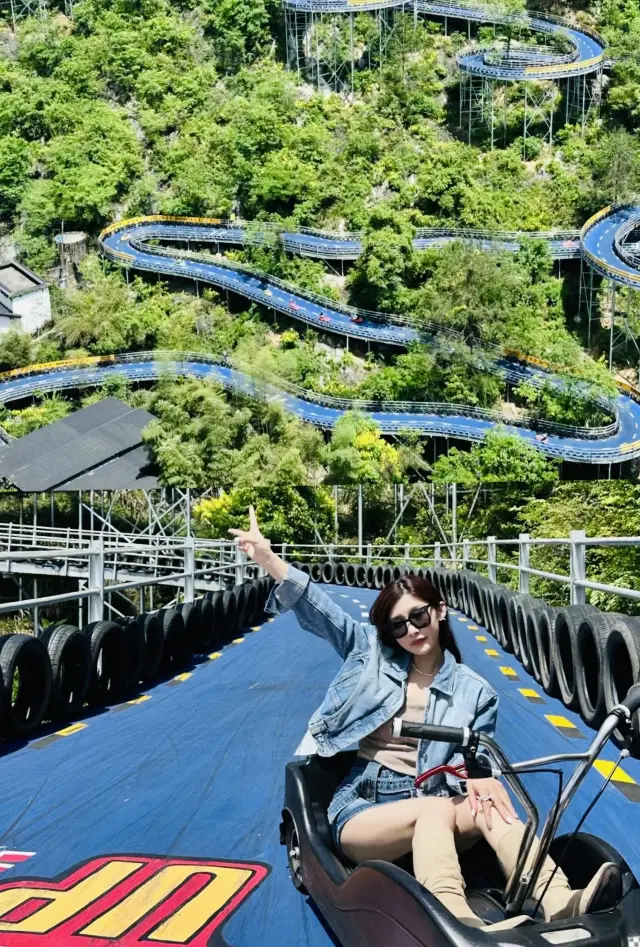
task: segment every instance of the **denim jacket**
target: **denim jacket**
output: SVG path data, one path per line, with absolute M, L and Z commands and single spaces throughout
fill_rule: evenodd
M 328 641 L 338 653 L 344 662 L 331 684 L 321 705 L 313 714 L 308 726 L 321 756 L 331 756 L 351 746 L 397 715 L 404 704 L 411 656 L 409 652 L 389 649 L 381 643 L 375 627 L 352 618 L 303 572 L 289 565 L 284 580 L 273 588 L 266 603 L 266 612 L 279 615 L 292 608 L 302 628 Z M 494 737 L 499 696 L 490 685 L 470 668 L 456 662 L 451 652 L 445 651 L 444 663 L 429 687 L 430 695 L 425 714 L 425 723 L 459 727 L 470 727 Z M 456 766 L 464 761 L 454 745 L 420 739 L 417 756 L 417 776 L 444 762 Z M 441 773 L 423 783 L 423 791 L 431 793 L 444 781 Z M 462 780 L 448 774 L 444 777 L 453 790 L 463 792 Z

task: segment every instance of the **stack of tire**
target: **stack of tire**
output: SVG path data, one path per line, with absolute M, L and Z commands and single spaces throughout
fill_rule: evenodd
M 625 697 L 630 686 L 640 680 L 640 619 L 622 614 L 603 612 L 591 605 L 573 605 L 561 608 L 551 607 L 539 598 L 516 592 L 471 571 L 435 568 L 425 571 L 441 592 L 445 601 L 485 627 L 496 639 L 504 650 L 513 654 L 549 695 L 560 698 L 567 708 L 579 712 L 586 725 L 596 730 L 613 707 Z M 633 723 L 633 756 L 640 756 L 640 714 L 636 713 Z
M 291 565 L 309 575 L 314 582 L 372 589 L 382 589 L 386 584 L 407 574 L 422 574 L 426 571 L 407 566 L 375 565 L 369 565 L 326 561 L 322 563 L 315 563 L 309 564 L 294 560 Z
M 86 703 L 92 706 L 103 706 L 132 694 L 140 684 L 148 686 L 155 680 L 165 678 L 190 662 L 193 655 L 205 654 L 221 646 L 242 630 L 260 622 L 273 580 L 267 575 L 223 591 L 210 592 L 192 602 L 114 621 L 95 621 L 82 628 L 66 623 L 48 626 L 37 637 L 23 634 L 0 636 L 0 737 L 14 739 L 31 734 L 45 719 L 54 721 L 68 719 L 78 714 Z

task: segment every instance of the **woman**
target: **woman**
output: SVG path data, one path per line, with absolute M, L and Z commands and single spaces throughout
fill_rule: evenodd
M 292 607 L 301 626 L 330 642 L 345 662 L 308 725 L 321 755 L 328 756 L 359 743 L 358 755 L 350 772 L 337 789 L 327 812 L 337 849 L 355 864 L 370 859 L 396 860 L 412 851 L 415 877 L 463 923 L 490 930 L 512 927 L 528 919 L 522 916 L 488 926 L 468 907 L 457 854 L 483 837 L 494 850 L 507 878 L 514 870 L 524 829 L 502 784 L 494 778 L 464 780 L 448 774 L 433 775 L 417 790 L 413 782 L 419 775 L 441 764 L 459 765 L 463 758 L 452 744 L 392 737 L 393 718 L 458 727 L 467 726 L 494 736 L 499 697 L 489 684 L 463 663 L 448 621 L 446 606 L 433 585 L 419 576 L 406 576 L 386 585 L 371 608 L 369 625 L 355 621 L 303 572 L 292 567 L 272 552 L 250 507 L 250 530 L 230 529 L 239 547 L 278 581 L 267 601 L 267 611 L 280 614 Z M 586 889 L 572 891 L 564 873 L 547 857 L 532 894 L 541 901 L 546 920 L 555 920 L 613 906 L 619 895 L 620 873 L 613 863 L 603 864 Z

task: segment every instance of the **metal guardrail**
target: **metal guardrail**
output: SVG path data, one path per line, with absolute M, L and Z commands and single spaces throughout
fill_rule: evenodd
M 62 530 L 53 528 L 9 524 L 0 524 L 0 573 L 11 574 L 51 575 L 86 580 L 87 586 L 74 591 L 0 603 L 0 615 L 29 610 L 33 611 L 35 630 L 38 626 L 40 609 L 65 603 L 88 601 L 88 622 L 102 620 L 107 607 L 112 612 L 111 595 L 125 591 L 142 590 L 156 586 L 173 586 L 182 591 L 183 602 L 194 601 L 197 579 L 214 589 L 224 587 L 229 580 L 239 585 L 249 578 L 248 569 L 263 575 L 265 571 L 251 563 L 235 544 L 227 541 L 196 540 L 192 537 L 166 538 L 75 529 Z M 145 602 L 141 597 L 141 610 Z
M 588 578 L 587 550 L 610 547 L 637 547 L 640 553 L 640 537 L 588 537 L 584 531 L 577 530 L 562 538 L 535 538 L 524 532 L 513 538 L 501 539 L 491 536 L 481 540 L 467 540 L 419 545 L 411 544 L 366 544 L 364 553 L 359 554 L 357 544 L 297 544 L 291 549 L 285 549 L 285 557 L 290 560 L 307 561 L 342 561 L 365 565 L 392 564 L 417 567 L 432 565 L 464 570 L 470 566 L 481 567 L 493 583 L 498 582 L 498 571 L 503 570 L 517 573 L 518 592 L 529 594 L 529 578 L 533 576 L 568 586 L 570 604 L 586 604 L 586 590 L 593 590 L 640 602 L 640 590 L 597 582 Z M 568 550 L 569 572 L 563 574 L 535 568 L 530 565 L 530 553 L 534 547 L 557 547 Z M 498 555 L 499 549 L 511 549 L 517 551 L 518 563 L 500 561 Z

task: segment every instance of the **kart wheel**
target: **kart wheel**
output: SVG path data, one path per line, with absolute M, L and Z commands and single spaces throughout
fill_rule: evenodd
M 294 887 L 302 894 L 306 895 L 308 892 L 302 880 L 302 868 L 301 864 L 299 842 L 297 829 L 293 821 L 290 819 L 286 832 L 286 843 L 287 858 L 290 876 Z

